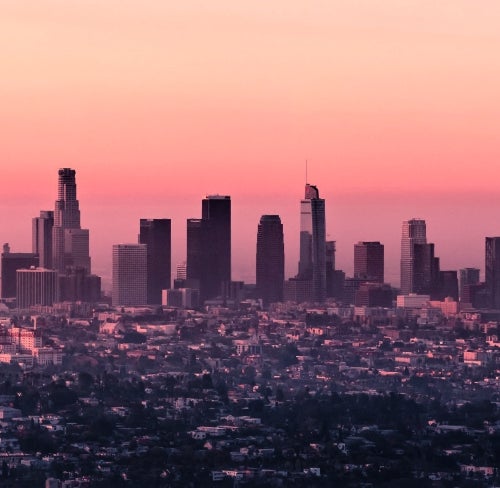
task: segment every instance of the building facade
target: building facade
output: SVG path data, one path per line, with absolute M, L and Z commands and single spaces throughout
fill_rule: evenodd
M 354 277 L 377 283 L 384 283 L 384 246 L 379 242 L 359 242 L 354 245 Z
M 231 201 L 229 196 L 212 195 L 202 200 L 202 219 L 187 219 L 187 260 L 186 264 L 187 286 L 191 288 L 198 288 L 200 292 L 200 302 L 222 296 L 231 280 Z
M 139 244 L 147 244 L 147 303 L 151 305 L 160 305 L 162 302 L 162 290 L 171 288 L 171 219 L 141 219 L 140 223 Z
M 426 233 L 426 224 L 424 220 L 418 219 L 412 219 L 403 222 L 402 226 L 401 249 L 401 259 L 400 282 L 401 294 L 405 295 L 416 292 L 415 287 L 415 244 L 427 244 Z
M 17 293 L 17 271 L 21 269 L 29 269 L 33 267 L 38 267 L 39 263 L 39 258 L 37 254 L 31 253 L 12 253 L 7 243 L 4 246 L 0 264 L 1 270 L 1 298 L 15 298 Z
M 18 269 L 16 273 L 17 277 L 17 307 L 20 309 L 26 309 L 32 306 L 38 305 L 45 306 L 50 306 L 59 301 L 59 290 L 58 273 L 54 270 L 33 267 L 30 269 Z
M 143 244 L 118 244 L 113 246 L 112 265 L 112 302 L 113 306 L 138 306 L 145 305 L 147 301 L 147 245 Z
M 40 216 L 32 219 L 32 252 L 39 255 L 39 266 L 48 269 L 52 269 L 52 260 L 53 256 L 52 245 L 52 236 L 54 221 L 54 211 L 40 211 Z
M 279 215 L 263 215 L 258 226 L 257 237 L 256 264 L 256 284 L 258 297 L 263 299 L 265 307 L 270 303 L 283 301 L 284 271 L 284 242 L 283 227 Z
M 500 237 L 486 237 L 485 242 L 485 279 L 486 287 L 491 308 L 500 309 Z

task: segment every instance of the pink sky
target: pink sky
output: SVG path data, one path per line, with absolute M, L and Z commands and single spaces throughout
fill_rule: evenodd
M 339 267 L 352 271 L 352 244 L 358 240 L 381 240 L 386 246 L 387 278 L 397 283 L 401 220 L 418 216 L 428 220 L 428 233 L 445 268 L 483 265 L 484 235 L 500 235 L 499 161 L 500 87 L 500 3 L 496 1 L 445 0 L 255 1 L 84 0 L 7 0 L 1 3 L 0 34 L 2 73 L 0 80 L 0 240 L 20 251 L 30 249 L 30 219 L 42 208 L 51 208 L 56 197 L 57 167 L 76 167 L 83 225 L 90 228 L 95 272 L 109 274 L 112 243 L 136 240 L 139 217 L 171 217 L 174 221 L 174 267 L 185 255 L 185 218 L 200 216 L 200 198 L 209 193 L 231 194 L 233 201 L 234 278 L 253 280 L 256 226 L 262 213 L 280 213 L 286 228 L 287 276 L 295 273 L 298 247 L 298 204 L 303 192 L 305 158 L 310 161 L 309 179 L 327 201 L 327 225 L 330 238 L 337 240 Z

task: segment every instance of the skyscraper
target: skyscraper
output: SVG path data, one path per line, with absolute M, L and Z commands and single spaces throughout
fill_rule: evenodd
M 39 266 L 44 268 L 51 269 L 52 267 L 52 236 L 54 221 L 54 211 L 40 211 L 40 216 L 32 219 L 32 252 L 39 255 Z
M 55 203 L 54 219 L 52 245 L 53 259 L 52 266 L 62 274 L 68 266 L 80 266 L 85 268 L 90 274 L 89 233 L 87 229 L 81 229 L 80 224 L 80 216 L 79 203 L 77 199 L 76 183 L 75 179 L 76 171 L 69 168 L 61 168 L 58 173 L 58 198 Z
M 231 280 L 231 201 L 229 196 L 214 195 L 205 197 L 202 202 L 202 219 L 187 219 L 187 257 L 186 272 L 189 287 L 195 287 L 194 283 L 198 283 L 200 292 L 200 302 L 220 296 Z
M 3 245 L 3 251 L 0 264 L 1 270 L 1 298 L 12 298 L 16 297 L 17 291 L 16 281 L 17 279 L 17 271 L 21 269 L 29 269 L 33 267 L 37 267 L 39 262 L 39 258 L 37 254 L 29 253 L 12 253 L 8 244 Z
M 283 227 L 279 215 L 263 215 L 258 226 L 256 258 L 256 284 L 258 296 L 263 299 L 264 305 L 275 302 L 281 302 L 283 298 L 284 274 L 284 246 Z
M 162 289 L 170 289 L 171 281 L 171 219 L 141 219 L 140 224 L 139 243 L 147 245 L 147 303 L 151 305 L 160 305 L 162 302 Z
M 415 270 L 415 244 L 426 244 L 426 224 L 424 220 L 418 219 L 412 219 L 403 222 L 402 228 L 401 251 L 401 281 L 400 285 L 401 289 L 401 294 L 405 295 L 411 293 L 416 293 L 414 280 Z
M 147 301 L 147 244 L 118 244 L 113 246 L 112 267 L 112 302 L 113 306 L 136 306 L 145 305 Z
M 491 308 L 500 309 L 500 237 L 486 237 L 485 242 L 485 278 L 486 286 Z
M 325 212 L 325 200 L 319 197 L 319 192 L 318 187 L 306 184 L 305 189 L 305 198 L 301 200 L 300 247 L 300 254 L 298 279 L 308 280 L 312 280 L 312 299 L 317 302 L 324 302 L 326 295 L 326 235 Z
M 363 279 L 367 281 L 382 283 L 384 282 L 384 246 L 379 242 L 359 242 L 354 245 L 354 278 Z
M 466 285 L 475 285 L 479 283 L 480 279 L 480 269 L 476 268 L 464 268 L 459 270 L 459 292 L 460 300 L 464 302 L 464 293 Z

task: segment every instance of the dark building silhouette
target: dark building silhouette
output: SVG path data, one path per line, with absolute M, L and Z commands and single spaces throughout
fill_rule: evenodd
M 23 269 L 29 269 L 33 267 L 38 267 L 39 259 L 38 254 L 28 253 L 11 253 L 8 244 L 3 245 L 3 252 L 1 256 L 1 294 L 2 298 L 15 298 L 17 294 L 17 271 Z
M 359 307 L 382 307 L 391 308 L 392 306 L 393 297 L 392 288 L 388 285 L 377 283 L 371 283 L 367 282 L 365 283 L 361 283 L 355 294 L 355 305 Z
M 500 237 L 486 237 L 485 242 L 485 282 L 491 308 L 500 309 Z
M 427 244 L 413 244 L 413 272 L 412 293 L 423 294 L 429 294 L 434 299 L 439 299 L 440 290 L 439 289 L 439 258 L 435 257 L 434 250 L 434 244 L 431 243 Z
M 187 240 L 186 285 L 191 288 L 198 288 L 200 292 L 200 302 L 223 295 L 231 279 L 231 201 L 229 196 L 214 195 L 205 197 L 202 202 L 202 219 L 187 219 Z
M 32 219 L 32 252 L 39 255 L 39 266 L 43 268 L 52 269 L 53 256 L 52 245 L 52 236 L 54 221 L 54 211 L 40 211 L 40 216 Z
M 355 304 L 356 298 L 356 294 L 363 283 L 365 283 L 365 280 L 356 278 L 345 278 L 344 281 L 343 291 L 343 295 L 342 300 L 345 305 L 351 305 Z
M 256 262 L 256 283 L 258 296 L 263 299 L 265 307 L 270 303 L 283 301 L 284 269 L 284 244 L 283 227 L 279 215 L 263 215 L 258 226 L 257 239 Z
M 400 282 L 401 294 L 406 295 L 410 293 L 418 293 L 419 279 L 415 279 L 415 257 L 414 253 L 416 244 L 427 244 L 426 233 L 426 224 L 424 220 L 418 219 L 412 219 L 403 222 L 402 226 L 401 249 L 401 269 Z
M 461 301 L 461 308 L 468 305 L 473 308 L 480 309 L 485 309 L 490 307 L 490 301 L 488 292 L 486 287 L 486 283 L 481 282 L 479 283 L 471 284 L 467 284 L 463 286 Z
M 81 267 L 73 268 L 67 267 L 65 275 L 59 275 L 59 301 L 78 302 L 84 302 L 95 303 L 99 301 L 101 297 L 101 278 L 98 276 L 88 274 L 86 269 Z
M 162 290 L 171 288 L 171 219 L 141 219 L 140 223 L 139 244 L 147 244 L 147 303 L 151 305 L 160 305 L 162 302 Z
M 76 171 L 70 168 L 61 168 L 58 173 L 58 198 L 55 203 L 54 219 L 52 243 L 53 261 L 51 265 L 63 275 L 67 266 L 76 266 L 85 268 L 90 273 L 91 266 L 89 252 L 89 233 L 88 229 L 81 229 L 79 203 L 77 199 L 76 178 Z
M 449 271 L 439 271 L 437 297 L 439 300 L 443 300 L 448 297 L 452 298 L 457 302 L 459 298 L 458 279 L 457 271 L 451 270 Z
M 480 282 L 480 270 L 477 268 L 464 268 L 459 270 L 459 293 L 460 301 L 467 303 L 471 303 L 471 302 L 464 300 L 464 287 L 467 285 L 471 285 L 476 284 Z
M 333 291 L 334 285 L 335 262 L 336 242 L 334 241 L 326 241 L 325 246 L 326 257 L 325 258 L 326 272 L 325 270 L 326 286 L 326 297 L 330 298 L 334 297 Z
M 354 245 L 354 278 L 358 278 L 373 282 L 384 283 L 384 246 L 379 242 L 359 242 Z

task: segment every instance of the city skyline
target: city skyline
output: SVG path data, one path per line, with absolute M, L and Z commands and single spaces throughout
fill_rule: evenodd
M 469 267 L 476 267 L 481 269 L 481 279 L 484 279 L 484 238 L 488 235 L 494 235 L 496 232 L 488 232 L 483 235 L 468 232 L 465 236 L 461 228 L 441 226 L 430 230 L 432 236 L 440 235 L 447 238 L 442 242 L 437 238 L 432 239 L 437 246 L 443 269 L 459 269 Z M 118 242 L 133 242 L 137 233 L 137 221 L 132 217 L 118 221 L 123 227 L 115 227 L 116 232 L 108 232 L 114 225 L 113 219 L 106 221 L 105 231 L 101 228 L 94 232 L 92 226 L 85 225 L 91 232 L 91 256 L 97 255 L 97 263 L 96 274 L 103 276 L 104 290 L 111 291 L 111 247 Z M 247 243 L 247 248 L 240 248 L 240 244 L 248 237 L 255 241 L 255 232 L 248 217 L 249 212 L 257 213 L 262 206 L 248 207 L 245 200 L 233 218 L 232 246 L 232 254 L 239 256 L 232 268 L 232 278 L 255 284 L 255 243 Z M 300 243 L 298 238 L 300 222 L 296 215 L 300 212 L 300 192 L 293 196 L 292 216 L 282 212 L 280 216 L 285 215 L 284 229 L 285 241 L 285 279 L 296 275 Z M 351 230 L 353 236 L 363 235 L 370 239 L 377 239 L 387 248 L 392 246 L 392 251 L 386 253 L 386 282 L 395 286 L 399 286 L 400 242 L 400 223 L 393 220 L 383 222 L 386 227 L 391 227 L 392 233 L 397 235 L 397 242 L 387 245 L 376 231 L 368 234 L 366 228 Z M 347 242 L 344 234 L 332 234 L 331 230 L 336 224 L 335 218 L 347 219 L 352 213 L 344 215 L 337 214 L 333 208 L 335 219 L 329 218 L 326 223 L 327 240 L 337 241 L 336 268 L 346 272 L 347 276 L 353 276 L 352 246 L 359 241 Z M 180 222 L 172 219 L 172 268 L 186 260 L 186 220 Z M 193 205 L 186 197 L 182 202 L 165 199 L 163 216 L 156 211 L 157 217 L 151 217 L 152 213 L 139 206 L 135 207 L 141 218 L 166 218 L 169 204 L 173 202 L 178 210 L 182 203 L 186 205 L 184 212 L 191 217 L 196 214 L 196 210 L 189 210 Z M 19 235 L 3 231 L 3 242 L 9 242 L 13 252 L 30 252 L 29 243 L 31 235 L 19 245 Z M 479 248 L 476 261 L 468 259 L 464 260 L 460 250 L 464 251 L 463 238 L 476 240 Z M 110 243 L 108 248 L 97 250 L 93 241 L 103 242 L 102 236 L 107 236 Z M 98 208 L 101 219 L 108 213 L 108 206 L 103 205 Z M 282 205 L 275 205 L 278 215 L 281 209 L 292 207 L 282 200 Z M 370 225 L 379 230 L 382 221 L 372 219 Z M 330 215 L 332 203 L 326 198 L 326 215 Z M 125 235 L 124 230 L 135 226 L 135 235 Z M 30 232 L 31 216 L 24 224 L 25 232 Z M 87 217 L 87 206 L 92 207 L 92 202 L 84 202 L 85 209 L 84 221 Z M 450 245 L 459 251 L 449 255 Z M 109 212 L 110 218 L 114 206 L 110 203 Z M 82 173 L 76 167 L 80 183 Z M 82 184 L 78 184 L 78 193 L 82 193 Z M 451 240 L 452 232 L 457 236 L 455 241 Z M 30 214 L 36 213 L 35 209 L 29 209 Z M 298 221 L 293 227 L 293 217 Z M 469 228 L 475 224 L 471 219 Z M 289 235 L 295 229 L 297 234 Z M 286 227 L 287 219 L 291 226 Z M 350 224 L 357 224 L 354 219 Z M 297 260 L 293 263 L 295 255 Z
M 233 278 L 254 281 L 253 253 L 254 229 L 263 214 L 279 214 L 285 229 L 286 278 L 295 275 L 298 252 L 297 196 L 304 182 L 304 160 L 309 159 L 309 182 L 318 185 L 325 200 L 328 238 L 337 242 L 337 266 L 352 275 L 352 245 L 359 241 L 380 240 L 386 251 L 386 281 L 399 283 L 399 225 L 409 218 L 425 218 L 445 270 L 483 266 L 484 236 L 500 234 L 497 180 L 500 151 L 495 130 L 500 123 L 500 110 L 497 93 L 500 64 L 495 48 L 500 42 L 497 25 L 500 4 L 489 1 L 477 5 L 465 0 L 436 2 L 363 1 L 352 4 L 336 0 L 311 3 L 277 0 L 271 10 L 267 5 L 223 0 L 214 6 L 191 0 L 176 4 L 147 0 L 139 5 L 114 0 L 76 4 L 54 0 L 8 2 L 4 6 L 0 23 L 0 35 L 5 37 L 4 75 L 0 87 L 4 102 L 0 120 L 2 158 L 1 236 L 15 251 L 28 252 L 30 228 L 25 224 L 41 209 L 52 208 L 53 174 L 59 167 L 74 166 L 79 172 L 79 199 L 85 210 L 82 226 L 91 230 L 92 270 L 110 282 L 111 244 L 135 241 L 135 222 L 142 218 L 172 218 L 172 267 L 185 259 L 185 220 L 199 213 L 196 202 L 205 195 L 215 193 L 231 195 L 234 221 L 250 221 L 233 227 Z

